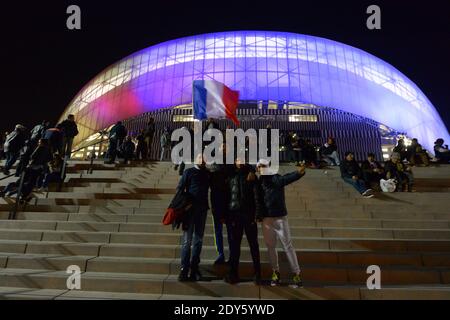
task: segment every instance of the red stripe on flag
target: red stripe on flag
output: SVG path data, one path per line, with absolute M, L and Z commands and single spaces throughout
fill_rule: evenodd
M 239 125 L 239 121 L 236 115 L 236 110 L 238 105 L 239 97 L 239 91 L 236 91 L 232 90 L 226 86 L 223 86 L 223 89 L 222 100 L 225 106 L 225 109 L 226 117 L 230 119 L 237 125 Z

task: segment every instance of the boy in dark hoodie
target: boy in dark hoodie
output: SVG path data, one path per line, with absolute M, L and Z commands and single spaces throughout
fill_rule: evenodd
M 271 286 L 277 286 L 280 282 L 280 276 L 278 260 L 278 255 L 276 250 L 277 238 L 281 242 L 287 257 L 291 270 L 294 274 L 293 281 L 293 286 L 296 288 L 303 285 L 300 275 L 300 269 L 295 249 L 292 243 L 288 221 L 285 199 L 284 187 L 298 180 L 305 175 L 305 166 L 299 166 L 296 171 L 282 176 L 278 174 L 274 174 L 270 172 L 269 161 L 262 159 L 258 163 L 257 167 L 260 174 L 261 191 L 263 199 L 264 207 L 258 218 L 262 220 L 262 226 L 264 239 L 269 253 L 269 258 L 273 271 L 271 282 Z

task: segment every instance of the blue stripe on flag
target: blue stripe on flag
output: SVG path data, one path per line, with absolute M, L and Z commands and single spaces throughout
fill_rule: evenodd
M 207 92 L 205 88 L 205 84 L 203 80 L 195 80 L 193 83 L 193 105 L 194 119 L 203 120 L 208 118 L 206 112 L 206 108 Z

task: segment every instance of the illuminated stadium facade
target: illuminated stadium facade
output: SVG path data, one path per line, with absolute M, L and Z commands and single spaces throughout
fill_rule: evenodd
M 448 131 L 433 105 L 415 84 L 391 65 L 361 50 L 338 42 L 316 37 L 282 32 L 248 31 L 239 31 L 199 35 L 165 42 L 137 52 L 109 67 L 87 84 L 68 106 L 61 118 L 74 113 L 81 131 L 75 142 L 75 147 L 87 146 L 99 138 L 98 132 L 109 127 L 119 120 L 124 120 L 128 128 L 135 133 L 144 127 L 149 116 L 156 118 L 158 126 L 180 127 L 191 121 L 192 81 L 200 79 L 215 79 L 240 92 L 240 104 L 238 114 L 243 127 L 264 127 L 268 123 L 285 130 L 297 130 L 317 143 L 323 142 L 329 135 L 336 136 L 340 150 L 353 149 L 361 159 L 367 151 L 373 151 L 381 157 L 382 149 L 386 153 L 399 134 L 417 138 L 429 151 L 433 151 L 433 143 L 438 136 L 450 141 Z

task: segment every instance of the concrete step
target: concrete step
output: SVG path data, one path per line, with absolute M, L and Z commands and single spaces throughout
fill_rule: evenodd
M 74 256 L 65 257 L 49 256 L 12 255 L 8 259 L 4 270 L 13 269 L 28 269 L 48 271 L 65 271 L 69 266 L 76 265 L 84 272 L 144 274 L 153 275 L 167 274 L 176 276 L 180 270 L 179 259 L 133 258 Z M 366 266 L 349 265 L 341 264 L 337 265 L 329 264 L 312 265 L 302 262 L 301 267 L 304 281 L 312 283 L 342 283 L 349 282 L 353 284 L 364 284 L 367 278 Z M 382 265 L 383 283 L 387 285 L 407 283 L 412 284 L 450 284 L 450 273 L 449 269 L 426 267 L 400 266 Z M 228 273 L 228 268 L 224 266 L 212 266 L 213 260 L 202 262 L 201 269 L 203 275 L 211 279 L 222 279 Z M 251 279 L 254 271 L 251 262 L 241 262 L 239 272 L 241 277 Z M 266 261 L 261 264 L 263 278 L 270 278 L 272 271 L 270 266 Z M 281 269 L 285 275 L 289 275 L 289 269 L 286 263 L 280 263 Z
M 400 250 L 389 250 L 397 247 L 390 248 L 386 245 L 374 252 L 362 247 L 349 250 L 325 249 L 320 250 L 300 248 L 297 252 L 301 263 L 314 264 L 344 264 L 367 265 L 373 264 L 384 265 L 397 265 L 439 267 L 446 267 L 450 266 L 449 252 L 442 247 L 430 245 L 428 254 L 423 247 L 420 254 L 416 245 L 409 242 L 409 249 L 406 243 Z M 179 259 L 181 253 L 179 245 L 137 244 L 118 244 L 62 242 L 58 243 L 46 241 L 6 240 L 0 240 L 0 252 L 5 256 L 12 254 L 17 254 L 69 256 L 88 256 L 144 258 L 168 258 Z M 214 260 L 217 255 L 215 247 L 205 245 L 201 255 L 205 259 Z M 242 245 L 241 256 L 242 261 L 251 261 L 251 255 L 248 247 Z M 264 245 L 260 246 L 262 261 L 268 261 L 267 251 Z M 280 261 L 286 261 L 284 253 L 280 250 Z M 227 257 L 229 251 L 226 249 Z
M 311 212 L 307 212 L 301 215 L 293 216 L 289 216 L 289 223 L 291 227 L 347 228 L 408 229 L 448 229 L 450 225 L 450 220 L 440 220 L 436 219 L 435 215 L 423 215 L 421 220 L 417 217 L 413 221 L 410 217 L 411 215 L 396 217 L 398 219 L 392 219 L 392 215 L 380 214 L 387 219 L 374 219 L 381 215 L 377 213 L 363 215 L 363 217 L 350 219 L 341 213 L 344 217 L 339 219 L 337 214 L 330 213 L 328 214 Z M 19 212 L 16 220 L 44 221 L 69 221 L 92 222 L 118 222 L 141 223 L 155 223 L 161 225 L 163 213 L 152 213 L 146 209 L 142 210 L 138 209 L 131 210 L 128 208 L 121 208 L 115 207 L 110 213 L 102 212 L 98 213 L 58 212 Z M 10 212 L 0 212 L 0 220 L 7 220 Z M 207 218 L 207 224 L 212 222 L 212 215 Z M 372 215 L 375 218 L 371 219 Z
M 158 223 L 124 223 L 102 222 L 75 222 L 71 221 L 61 222 L 39 221 L 13 220 L 0 220 L 0 230 L 5 229 L 18 230 L 67 231 L 85 231 L 94 232 L 98 231 L 116 233 L 153 233 L 173 235 L 171 228 Z M 374 239 L 378 238 L 385 239 L 445 239 L 450 240 L 450 229 L 434 229 L 430 230 L 426 229 L 393 229 L 385 228 L 381 229 L 369 228 L 353 228 L 344 227 L 334 228 L 300 227 L 291 225 L 291 233 L 293 237 L 342 238 L 367 238 Z M 212 235 L 213 229 L 213 225 L 209 223 L 206 227 L 206 235 Z

